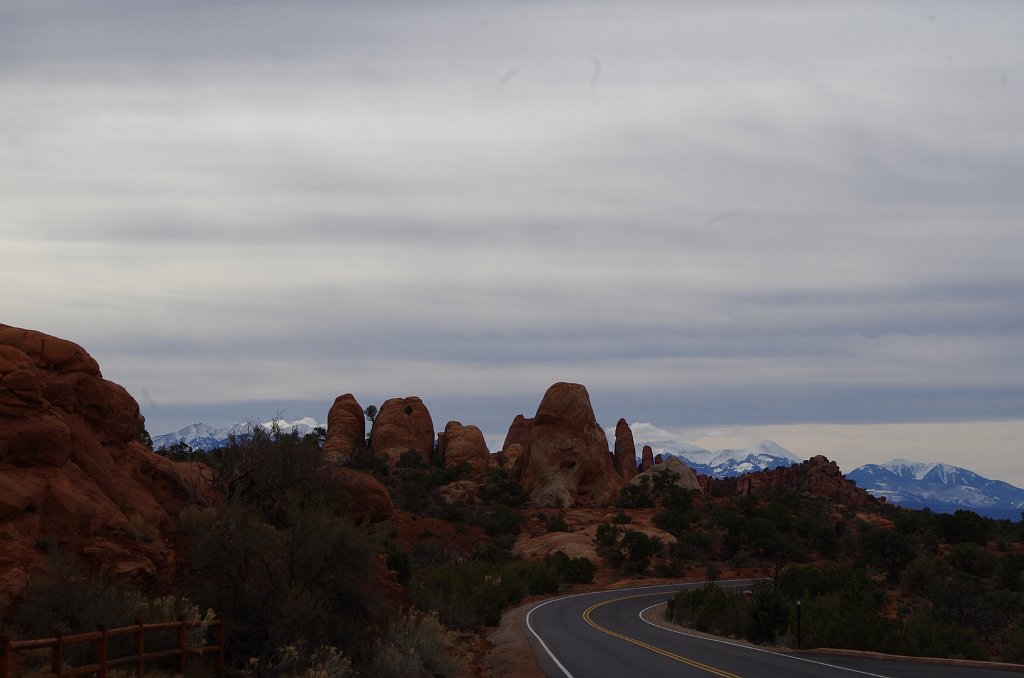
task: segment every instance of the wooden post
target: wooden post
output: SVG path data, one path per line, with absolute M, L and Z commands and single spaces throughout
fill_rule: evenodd
M 135 675 L 141 678 L 144 674 L 144 626 L 141 621 L 137 621 L 137 628 L 135 634 L 135 651 L 137 655 L 135 665 Z
M 225 640 L 226 636 L 225 629 L 225 621 L 222 615 L 218 615 L 214 618 L 218 622 L 216 636 L 219 648 L 216 660 L 216 675 L 221 678 L 225 675 Z
M 64 661 L 64 650 L 63 631 L 58 631 L 56 635 L 56 643 L 52 649 L 51 658 L 51 670 L 58 678 L 62 678 L 62 673 Z
M 183 615 L 178 618 L 179 623 L 177 637 L 177 645 L 179 654 L 177 664 L 177 670 L 178 674 L 184 675 L 186 660 L 186 642 L 187 638 L 186 627 L 186 620 Z
M 101 633 L 101 637 L 96 641 L 96 660 L 99 665 L 98 678 L 108 678 L 109 640 L 109 634 L 106 624 L 99 624 L 96 629 Z
M 0 637 L 0 678 L 11 678 L 12 674 L 12 662 L 10 642 L 9 636 L 4 635 Z

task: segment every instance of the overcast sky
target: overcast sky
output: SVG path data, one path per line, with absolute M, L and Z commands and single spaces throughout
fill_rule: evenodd
M 846 469 L 899 456 L 950 462 L 1023 485 L 1024 407 L 1024 2 L 496 2 L 0 1 L 0 321 L 76 340 L 140 401 L 154 436 L 200 420 L 213 424 L 274 414 L 323 418 L 335 396 L 352 391 L 364 406 L 395 396 L 423 396 L 439 430 L 450 419 L 477 424 L 498 443 L 516 413 L 531 415 L 553 381 L 584 382 L 605 427 L 622 416 L 695 441 L 755 442 L 769 436 L 803 457 L 823 451 Z

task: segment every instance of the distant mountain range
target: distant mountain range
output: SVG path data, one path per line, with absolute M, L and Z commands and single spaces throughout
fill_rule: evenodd
M 1001 481 L 987 479 L 969 470 L 942 463 L 921 463 L 897 459 L 885 464 L 866 464 L 845 475 L 874 496 L 884 496 L 888 502 L 912 509 L 928 508 L 935 512 L 951 513 L 965 508 L 990 518 L 1020 520 L 1024 507 L 1024 490 Z
M 945 514 L 966 508 L 989 518 L 1020 520 L 1024 505 L 1024 490 L 1004 482 L 985 478 L 967 469 L 942 463 L 921 463 L 899 459 L 883 464 L 867 464 L 844 475 L 874 496 L 883 497 L 890 503 L 912 509 L 927 509 Z M 675 456 L 698 472 L 718 479 L 787 466 L 804 460 L 770 440 L 750 448 L 712 452 L 688 443 L 662 443 L 651 447 L 661 454 Z
M 270 432 L 276 423 L 279 430 L 285 432 L 298 431 L 299 435 L 304 435 L 311 432 L 320 425 L 313 418 L 307 417 L 291 422 L 281 420 L 266 422 L 248 422 L 236 423 L 216 428 L 202 423 L 196 423 L 185 427 L 174 432 L 153 437 L 153 445 L 154 449 L 171 446 L 177 443 L 184 442 L 194 449 L 209 450 L 226 445 L 231 435 L 242 435 L 250 433 L 254 426 L 261 426 Z
M 1020 520 L 1024 507 L 1024 490 L 1004 482 L 985 478 L 967 469 L 942 463 L 922 463 L 898 459 L 884 464 L 866 464 L 844 475 L 874 496 L 884 496 L 889 503 L 912 509 L 927 508 L 935 512 L 950 513 L 960 509 L 968 509 L 990 518 Z M 667 441 L 642 441 L 650 446 L 655 453 L 677 457 L 697 473 L 717 478 L 727 478 L 801 463 L 803 459 L 770 439 L 748 448 L 710 451 L 688 442 Z M 195 449 L 209 450 L 226 444 L 230 436 L 249 433 L 254 424 L 246 421 L 216 428 L 202 423 L 192 424 L 175 432 L 153 437 L 154 448 L 167 447 L 179 442 L 185 442 Z M 290 422 L 281 420 L 276 422 L 281 431 L 288 432 L 296 428 L 301 436 L 322 425 L 312 418 L 307 417 Z M 275 422 L 256 423 L 269 431 Z
M 718 478 L 734 477 L 748 473 L 789 466 L 804 461 L 799 457 L 773 441 L 766 440 L 755 446 L 741 449 L 726 449 L 713 452 L 693 445 L 687 445 L 676 453 L 666 452 L 661 453 L 677 457 L 692 468 L 696 473 Z

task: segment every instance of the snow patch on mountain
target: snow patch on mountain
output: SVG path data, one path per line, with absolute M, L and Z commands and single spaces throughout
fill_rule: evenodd
M 260 426 L 269 432 L 276 426 L 281 433 L 289 433 L 295 430 L 301 436 L 312 432 L 315 428 L 324 426 L 311 417 L 304 417 L 293 421 L 278 419 L 265 422 L 244 422 L 234 423 L 219 427 L 213 427 L 203 423 L 195 423 L 173 432 L 153 437 L 153 448 L 158 449 L 180 443 L 185 443 L 194 449 L 208 450 L 225 445 L 231 436 L 245 435 L 251 432 L 254 427 Z
M 866 464 L 845 475 L 874 496 L 884 496 L 888 502 L 910 508 L 928 508 L 937 512 L 952 512 L 959 509 L 968 509 L 989 517 L 1019 519 L 1024 505 L 1024 490 L 1004 482 L 985 478 L 967 469 L 939 462 L 923 463 L 897 459 L 883 464 Z

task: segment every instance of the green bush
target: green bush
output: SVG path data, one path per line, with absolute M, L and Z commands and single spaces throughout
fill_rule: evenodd
M 545 522 L 545 528 L 547 532 L 569 532 L 569 527 L 565 519 L 564 513 L 560 512 L 547 518 Z
M 595 572 L 594 564 L 586 557 L 569 558 L 563 551 L 560 550 L 544 559 L 554 565 L 562 581 L 569 584 L 587 584 L 592 582 Z
M 626 484 L 620 491 L 618 501 L 618 506 L 625 508 L 649 508 L 653 507 L 655 503 L 653 495 L 650 488 L 650 484 L 647 477 L 642 477 L 638 482 Z
M 672 600 L 672 619 L 678 624 L 704 632 L 733 636 L 739 636 L 744 626 L 744 600 L 734 593 L 728 592 L 712 583 L 707 583 L 702 588 L 681 590 Z

